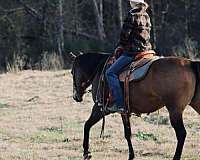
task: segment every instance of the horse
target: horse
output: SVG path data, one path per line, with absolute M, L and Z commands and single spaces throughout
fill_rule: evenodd
M 171 124 L 175 131 L 177 140 L 177 144 L 173 160 L 180 160 L 186 136 L 186 130 L 183 121 L 183 113 L 187 105 L 190 105 L 196 112 L 200 114 L 200 61 L 194 61 L 185 58 L 171 57 L 164 57 L 154 62 L 151 66 L 145 78 L 138 82 L 130 82 L 129 86 L 130 90 L 130 109 L 131 113 L 139 114 L 150 113 L 154 112 L 164 107 L 166 107 L 168 111 Z M 83 154 L 84 160 L 87 160 L 91 158 L 91 154 L 89 151 L 89 133 L 91 128 L 105 116 L 102 110 L 95 102 L 100 77 L 105 63 L 109 57 L 109 54 L 93 53 L 87 53 L 82 55 L 77 56 L 74 60 L 71 73 L 73 77 L 73 99 L 78 102 L 83 101 L 83 96 L 89 86 L 92 85 L 92 95 L 94 103 L 91 115 L 85 123 L 84 127 Z M 130 115 L 121 114 L 124 128 L 124 132 L 128 145 L 129 156 L 128 159 L 133 160 L 135 156 L 131 140 L 131 136 Z M 106 113 L 107 116 L 110 113 Z

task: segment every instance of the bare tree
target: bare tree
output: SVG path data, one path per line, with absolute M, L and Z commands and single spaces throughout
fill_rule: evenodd
M 122 28 L 123 22 L 123 15 L 122 4 L 122 0 L 118 0 L 118 4 L 117 2 L 118 6 L 119 14 L 119 19 L 120 25 Z
M 186 0 L 184 1 L 185 3 L 185 26 L 184 24 L 185 28 L 185 37 L 187 37 L 185 38 L 190 37 L 190 32 L 189 34 L 190 30 L 189 32 L 190 28 L 190 17 L 191 19 L 190 14 L 190 0 Z
M 152 17 L 153 31 L 153 48 L 156 49 L 156 39 L 157 41 L 156 29 L 155 16 L 154 4 L 154 0 L 151 0 L 151 5 Z
M 58 17 L 58 21 L 57 25 L 58 29 L 58 38 L 57 36 L 58 44 L 58 49 L 59 55 L 62 63 L 63 65 L 63 60 L 64 44 L 64 28 L 63 13 L 63 0 L 59 0 L 58 9 L 59 12 Z
M 94 7 L 95 17 L 96 15 L 96 20 L 98 31 L 98 35 L 101 41 L 103 41 L 106 36 L 104 29 L 103 16 L 103 1 L 101 0 L 99 0 L 99 8 L 98 5 L 97 0 L 93 0 Z
M 21 0 L 16 0 L 21 4 L 22 4 L 26 11 L 26 12 L 34 17 L 39 20 L 42 21 L 42 15 L 37 11 L 33 8 L 31 7 Z

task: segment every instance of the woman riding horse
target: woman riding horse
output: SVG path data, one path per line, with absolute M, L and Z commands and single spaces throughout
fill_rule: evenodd
M 177 142 L 175 153 L 172 160 L 180 160 L 187 132 L 184 126 L 183 119 L 183 113 L 188 104 L 200 115 L 200 61 L 193 61 L 184 58 L 170 57 L 166 57 L 160 59 L 153 63 L 146 76 L 143 80 L 136 82 L 132 81 L 129 85 L 130 91 L 130 113 L 134 113 L 138 115 L 146 113 L 152 113 L 164 107 L 165 106 L 169 113 L 169 117 L 171 124 L 174 129 L 176 134 Z M 91 156 L 89 149 L 89 145 L 90 129 L 106 115 L 103 110 L 95 102 L 99 84 L 101 80 L 101 74 L 105 63 L 110 55 L 89 53 L 76 57 L 74 60 L 72 69 L 73 81 L 73 99 L 80 103 L 83 99 L 83 96 L 89 86 L 92 85 L 92 96 L 94 103 L 91 114 L 88 120 L 86 121 L 84 126 L 83 153 L 84 160 L 89 160 Z M 146 12 L 146 7 L 141 10 L 137 7 L 129 12 L 129 15 L 124 24 L 119 44 L 123 47 L 123 52 L 119 59 L 107 70 L 106 75 L 110 85 L 110 86 L 114 86 L 110 83 L 113 81 L 118 85 L 118 89 L 121 90 L 118 83 L 116 68 L 121 68 L 129 58 L 133 61 L 135 53 L 143 51 L 150 50 L 151 46 L 149 42 L 150 37 L 149 33 L 151 27 L 149 17 Z M 121 115 L 124 127 L 124 133 L 128 146 L 129 160 L 133 160 L 135 156 L 131 140 L 132 132 L 131 134 L 130 115 L 126 114 Z M 123 106 L 123 102 L 120 104 L 116 104 L 120 102 L 119 94 L 111 87 L 116 105 L 112 109 L 112 111 L 124 111 Z M 116 56 L 122 50 L 121 47 L 116 49 Z M 136 6 L 147 6 L 136 2 Z M 132 23 L 128 24 L 128 19 Z M 121 102 L 123 100 L 121 92 Z
M 144 52 L 152 49 L 150 41 L 150 35 L 151 25 L 150 18 L 146 11 L 148 7 L 148 4 L 142 0 L 130 0 L 130 4 L 132 9 L 129 12 L 127 17 L 124 22 L 122 30 L 120 36 L 120 38 L 118 46 L 115 50 L 114 56 L 117 58 L 117 61 L 109 67 L 106 71 L 106 77 L 108 84 L 108 86 L 111 91 L 113 98 L 113 106 L 108 108 L 109 111 L 114 113 L 115 112 L 124 113 L 125 111 L 124 101 L 123 94 L 118 75 L 121 69 L 129 64 L 134 60 L 138 53 Z

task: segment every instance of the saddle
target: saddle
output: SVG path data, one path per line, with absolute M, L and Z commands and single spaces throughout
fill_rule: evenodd
M 124 68 L 119 75 L 119 79 L 121 82 L 125 82 L 125 80 L 128 76 L 129 78 L 129 82 L 134 81 L 139 81 L 143 79 L 147 75 L 148 71 L 152 64 L 152 63 L 161 58 L 158 56 L 156 56 L 154 51 L 147 51 L 149 52 L 145 52 L 145 54 L 141 53 L 140 57 L 138 59 L 136 56 L 137 60 L 133 62 Z

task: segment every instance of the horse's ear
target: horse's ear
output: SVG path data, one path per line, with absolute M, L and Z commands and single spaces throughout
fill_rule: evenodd
M 70 52 L 69 55 L 72 60 L 74 60 L 77 56 L 72 52 Z
M 79 55 L 83 55 L 84 53 L 80 51 L 79 50 Z

